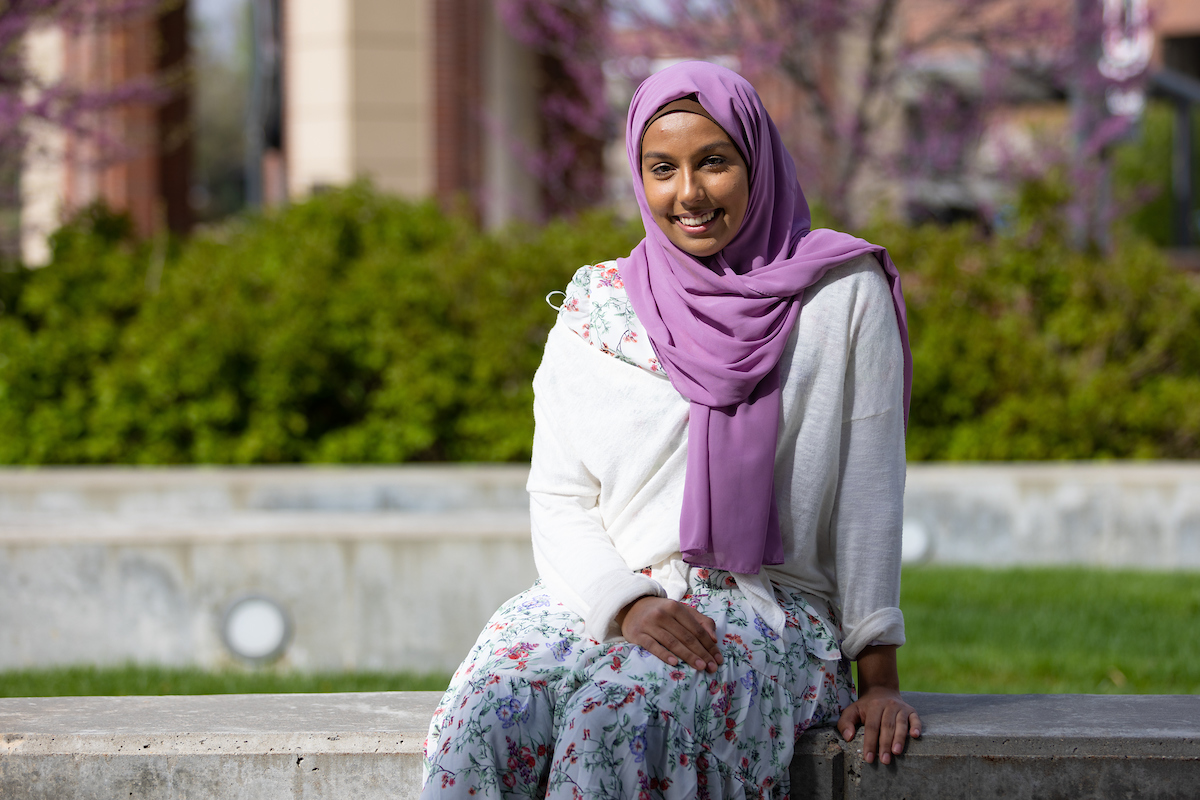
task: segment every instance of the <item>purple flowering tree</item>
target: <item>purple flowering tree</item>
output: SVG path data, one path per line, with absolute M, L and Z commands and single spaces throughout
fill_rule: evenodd
M 648 65 L 654 57 L 727 57 L 760 87 L 783 86 L 793 108 L 777 117 L 805 184 L 837 225 L 852 225 L 870 211 L 854 192 L 871 172 L 914 185 L 948 185 L 961 180 L 988 128 L 1015 102 L 1072 98 L 1068 142 L 1040 142 L 1036 153 L 993 147 L 993 171 L 1016 181 L 1045 170 L 1052 163 L 1064 164 L 1079 192 L 1072 214 L 1086 230 L 1098 230 L 1106 211 L 1082 206 L 1099 195 L 1085 188 L 1103 182 L 1105 149 L 1128 129 L 1130 116 L 1113 115 L 1103 101 L 1113 88 L 1132 96 L 1144 77 L 1144 67 L 1104 76 L 1098 68 L 1102 40 L 1114 32 L 1110 13 L 1118 0 L 1075 0 L 1074 4 L 1027 0 L 597 0 L 502 0 L 506 23 L 519 40 L 559 61 L 568 91 L 546 94 L 546 151 L 539 162 L 551 180 L 581 155 L 580 142 L 597 140 L 610 130 L 613 113 L 603 102 L 603 64 Z M 1129 28 L 1139 20 L 1117 21 Z
M 155 75 L 136 77 L 114 85 L 78 85 L 68 76 L 48 81 L 33 68 L 27 57 L 28 37 L 45 26 L 57 25 L 69 36 L 103 29 L 151 13 L 163 5 L 163 0 L 8 0 L 0 5 L 0 208 L 4 213 L 6 230 L 0 232 L 5 249 L 12 249 L 15 226 L 12 221 L 18 201 L 18 180 L 31 125 L 47 125 L 94 144 L 96 152 L 110 157 L 126 153 L 128 143 L 111 135 L 104 123 L 104 114 L 117 108 L 161 102 L 168 94 Z
M 116 86 L 84 87 L 73 85 L 69 78 L 49 83 L 31 69 L 25 57 L 25 39 L 40 27 L 51 24 L 61 25 L 68 34 L 100 29 L 152 11 L 163 4 L 163 0 L 8 0 L 0 9 L 0 140 L 6 144 L 21 136 L 22 128 L 29 120 L 43 121 L 76 134 L 103 138 L 104 132 L 95 125 L 96 113 L 132 103 L 156 102 L 162 98 L 162 89 L 151 76 L 135 78 Z M 108 141 L 109 146 L 117 146 L 118 142 Z
M 517 154 L 541 185 L 544 206 L 552 213 L 568 213 L 604 202 L 603 147 L 611 128 L 611 113 L 604 88 L 603 62 L 612 50 L 608 34 L 609 0 L 498 0 L 497 10 L 510 35 L 536 53 L 541 84 L 538 88 L 541 134 L 540 146 L 533 151 L 523 150 Z
M 1063 83 L 1072 61 L 1073 15 L 1059 4 L 1000 0 L 705 0 L 665 0 L 666 13 L 638 11 L 636 2 L 626 13 L 636 17 L 659 49 L 665 41 L 677 54 L 732 56 L 747 76 L 784 81 L 798 100 L 792 119 L 780 119 L 805 181 L 837 225 L 862 221 L 863 205 L 855 214 L 855 189 L 868 172 L 928 180 L 945 179 L 963 170 L 993 111 L 1020 94 L 1050 94 Z

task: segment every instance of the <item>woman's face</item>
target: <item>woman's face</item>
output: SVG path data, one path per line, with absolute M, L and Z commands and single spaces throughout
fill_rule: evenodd
M 648 204 L 655 221 L 674 245 L 694 256 L 710 256 L 720 251 L 733 239 L 743 222 L 749 199 L 749 177 L 746 163 L 726 133 L 710 119 L 695 113 L 675 112 L 661 117 L 648 126 L 642 140 L 641 174 Z

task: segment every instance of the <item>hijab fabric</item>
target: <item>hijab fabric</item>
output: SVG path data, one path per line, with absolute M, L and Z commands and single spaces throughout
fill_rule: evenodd
M 686 472 L 679 546 L 687 563 L 757 575 L 763 565 L 783 564 L 784 556 L 774 492 L 774 464 L 781 410 L 779 362 L 801 310 L 804 292 L 832 268 L 865 253 L 874 253 L 889 279 L 904 355 L 904 409 L 907 422 L 912 370 L 905 310 L 898 272 L 884 248 L 847 234 L 826 229 L 810 230 L 810 212 L 796 175 L 794 163 L 754 88 L 736 72 L 710 63 L 695 61 L 672 65 L 643 82 L 633 97 L 627 121 L 626 148 L 646 237 L 618 264 L 630 301 L 675 389 L 690 401 Z M 641 139 L 652 118 L 669 103 L 692 95 L 731 139 L 749 163 L 749 200 L 742 226 L 727 246 L 715 255 L 699 259 L 675 247 L 658 226 L 647 203 L 641 175 Z

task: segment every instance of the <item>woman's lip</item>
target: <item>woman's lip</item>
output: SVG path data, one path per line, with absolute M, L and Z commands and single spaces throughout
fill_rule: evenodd
M 688 214 L 689 219 L 701 218 L 711 213 L 713 215 L 711 219 L 699 225 L 688 225 L 684 224 L 682 215 L 675 215 L 673 219 L 676 224 L 686 232 L 692 234 L 703 233 L 715 225 L 722 215 L 722 209 L 718 208 L 695 214 Z

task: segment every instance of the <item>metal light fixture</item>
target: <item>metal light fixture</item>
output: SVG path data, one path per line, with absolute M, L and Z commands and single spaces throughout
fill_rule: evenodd
M 285 652 L 292 635 L 292 623 L 285 609 L 273 599 L 261 594 L 248 594 L 237 599 L 229 605 L 224 615 L 221 627 L 221 636 L 227 648 L 238 658 L 253 663 L 265 663 L 275 660 Z

